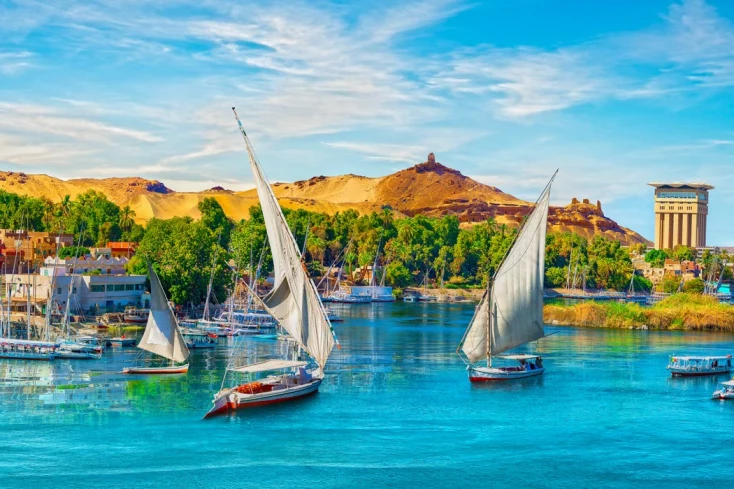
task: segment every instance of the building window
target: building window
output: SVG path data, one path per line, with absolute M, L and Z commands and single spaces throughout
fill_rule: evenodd
M 125 289 L 125 284 L 115 284 L 114 286 L 114 290 L 117 291 L 124 291 Z
M 126 284 L 125 286 L 125 290 L 127 291 L 131 291 L 135 290 L 135 285 L 133 284 Z
M 105 292 L 105 286 L 103 285 L 91 285 L 90 289 L 92 293 L 93 292 Z
M 57 289 L 57 294 L 59 294 L 59 296 L 62 292 L 62 288 L 60 287 L 58 288 Z
M 136 284 L 135 286 L 135 290 L 143 290 L 143 285 L 141 284 Z

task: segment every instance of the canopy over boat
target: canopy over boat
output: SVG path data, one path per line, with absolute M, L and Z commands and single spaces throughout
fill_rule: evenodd
M 726 381 L 719 383 L 722 385 L 724 385 L 730 387 L 734 387 L 734 380 L 728 380 L 730 381 Z
M 56 343 L 50 342 L 17 339 L 7 338 L 0 338 L 0 344 L 5 344 L 20 345 L 29 346 L 46 347 L 48 348 L 58 346 Z
M 231 369 L 229 370 L 244 373 L 254 373 L 272 371 L 281 370 L 291 368 L 302 367 L 308 365 L 308 362 L 304 361 L 278 360 L 267 360 L 265 361 Z
M 674 361 L 700 361 L 721 360 L 725 360 L 733 358 L 731 355 L 726 355 L 724 356 L 674 356 L 670 358 Z
M 514 242 L 489 284 L 460 345 L 461 350 L 471 363 L 475 363 L 481 359 L 496 355 L 528 342 L 536 340 L 544 336 L 543 323 L 543 289 L 547 220 L 551 185 L 555 175 L 548 184 L 516 237 Z
M 262 300 L 267 312 L 273 316 L 285 330 L 299 345 L 323 369 L 336 340 L 334 333 L 315 287 L 305 269 L 299 248 L 264 173 L 241 123 L 237 117 L 238 123 L 246 144 L 249 159 L 261 206 L 274 266 L 274 287 Z
M 159 279 L 148 261 L 148 269 L 151 285 L 151 306 L 145 331 L 138 347 L 178 363 L 186 361 L 189 356 L 189 352 L 178 326 L 177 320 L 168 302 Z
M 533 360 L 539 358 L 541 358 L 541 355 L 523 354 L 518 354 L 514 355 L 503 355 L 496 357 L 499 358 L 509 360 L 515 360 L 519 361 L 526 360 L 524 361 Z

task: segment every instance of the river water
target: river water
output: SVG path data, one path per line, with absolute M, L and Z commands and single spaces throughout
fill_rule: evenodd
M 552 335 L 537 343 L 547 369 L 544 376 L 505 384 L 471 385 L 463 365 L 454 352 L 473 311 L 473 304 L 397 304 L 345 305 L 337 310 L 347 320 L 335 326 L 343 347 L 330 358 L 326 378 L 318 395 L 289 404 L 242 411 L 202 422 L 227 362 L 227 347 L 194 352 L 188 376 L 133 378 L 116 373 L 135 359 L 135 350 L 111 350 L 102 360 L 41 363 L 0 360 L 0 488 L 57 487 L 153 488 L 330 487 L 627 487 L 633 485 L 670 488 L 718 484 L 725 480 L 734 450 L 731 443 L 734 402 L 709 401 L 717 379 L 672 379 L 664 369 L 670 354 L 724 354 L 734 352 L 734 336 L 711 333 L 631 331 L 545 327 Z M 250 358 L 278 353 L 278 341 L 252 338 L 245 340 L 241 354 Z

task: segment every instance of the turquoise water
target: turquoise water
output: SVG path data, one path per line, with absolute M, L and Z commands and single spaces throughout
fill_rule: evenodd
M 337 310 L 347 321 L 336 325 L 343 348 L 333 354 L 320 394 L 291 404 L 241 411 L 236 415 L 201 421 L 221 380 L 228 349 L 195 351 L 189 376 L 131 378 L 115 373 L 134 359 L 134 350 L 115 350 L 96 362 L 67 361 L 50 364 L 0 361 L 0 487 L 196 488 L 201 487 L 518 487 L 628 487 L 632 485 L 672 488 L 721 483 L 734 451 L 730 442 L 734 403 L 708 400 L 717 382 L 713 379 L 671 379 L 665 369 L 669 354 L 721 354 L 734 352 L 732 334 L 599 330 L 547 327 L 547 332 L 558 332 L 540 342 L 547 369 L 545 376 L 506 384 L 470 385 L 460 359 L 453 353 L 473 310 L 473 304 L 400 304 L 347 305 Z M 277 353 L 277 341 L 247 339 L 246 355 Z

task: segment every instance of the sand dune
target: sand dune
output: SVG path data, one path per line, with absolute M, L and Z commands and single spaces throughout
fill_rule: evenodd
M 520 200 L 494 187 L 485 185 L 441 164 L 430 154 L 426 162 L 384 177 L 372 178 L 349 174 L 331 177 L 320 176 L 291 183 L 275 183 L 273 187 L 282 207 L 328 213 L 354 209 L 361 213 L 378 212 L 388 205 L 397 215 L 413 216 L 419 214 L 435 217 L 451 214 L 456 215 L 464 227 L 493 218 L 499 223 L 516 227 L 530 210 L 531 203 Z M 173 191 L 160 182 L 134 177 L 122 178 L 62 180 L 46 175 L 28 175 L 16 172 L 0 172 L 0 189 L 20 194 L 46 198 L 58 203 L 66 194 L 73 198 L 90 189 L 102 192 L 112 201 L 122 207 L 128 205 L 136 212 L 136 220 L 143 224 L 153 217 L 165 219 L 177 216 L 201 217 L 197 207 L 204 198 L 213 197 L 218 201 L 227 215 L 236 220 L 249 218 L 249 208 L 258 204 L 256 190 L 234 192 L 219 188 L 195 193 Z M 600 204 L 575 201 L 565 207 L 553 207 L 550 212 L 549 225 L 554 231 L 573 231 L 588 238 L 600 234 L 627 244 L 647 241 L 643 237 L 604 216 Z

